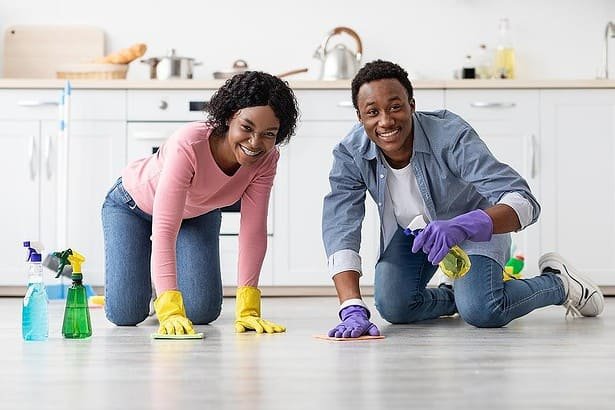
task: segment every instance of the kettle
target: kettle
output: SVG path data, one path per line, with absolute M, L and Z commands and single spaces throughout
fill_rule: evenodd
M 362 54 L 362 43 L 357 33 L 353 30 L 347 27 L 340 26 L 333 29 L 325 38 L 322 43 L 315 52 L 314 57 L 322 61 L 319 80 L 329 80 L 350 79 L 359 71 Z M 342 33 L 346 33 L 353 37 L 357 44 L 357 51 L 353 52 L 343 44 L 338 44 L 327 50 L 327 45 L 332 37 Z

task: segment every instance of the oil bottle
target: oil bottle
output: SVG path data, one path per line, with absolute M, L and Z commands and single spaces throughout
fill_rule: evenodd
M 496 51 L 494 67 L 495 74 L 495 78 L 506 79 L 512 79 L 516 78 L 516 69 L 515 52 L 512 43 L 512 36 L 511 36 L 509 20 L 506 18 L 500 19 L 499 28 L 499 39 Z

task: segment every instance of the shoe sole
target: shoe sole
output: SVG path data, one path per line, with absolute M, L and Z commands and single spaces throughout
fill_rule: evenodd
M 541 256 L 539 260 L 539 270 L 543 270 L 542 266 L 551 267 L 549 263 L 551 261 L 563 266 L 571 280 L 575 281 L 579 286 L 587 291 L 587 289 L 576 276 L 576 268 L 569 263 L 561 256 L 557 253 L 551 252 Z M 600 315 L 604 308 L 604 297 L 602 292 L 598 286 L 591 280 L 586 277 L 582 280 L 595 289 L 592 293 L 585 298 L 585 303 L 581 306 L 578 307 L 579 311 L 586 307 L 595 294 L 600 295 L 599 302 L 600 300 L 599 307 L 594 303 L 594 309 L 597 313 L 586 316 L 593 317 Z

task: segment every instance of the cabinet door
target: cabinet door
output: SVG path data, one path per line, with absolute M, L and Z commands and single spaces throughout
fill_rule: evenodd
M 68 174 L 68 198 L 66 236 L 66 244 L 73 246 L 85 256 L 86 262 L 83 267 L 85 279 L 90 285 L 104 285 L 104 252 L 101 219 L 101 207 L 107 192 L 118 177 L 124 165 L 126 155 L 125 142 L 125 123 L 121 121 L 75 121 L 71 123 Z
M 24 240 L 40 241 L 39 224 L 39 191 L 40 177 L 39 156 L 40 150 L 39 121 L 0 121 L 0 140 L 5 157 L 0 162 L 0 173 L 3 177 L 3 198 L 0 204 L 0 224 L 2 231 L 0 238 L 0 250 L 2 257 L 2 262 L 0 266 L 0 285 L 26 285 L 28 277 L 25 270 L 26 249 L 21 245 Z
M 276 194 L 274 198 L 275 217 L 273 243 L 275 248 L 273 279 L 274 285 L 332 285 L 322 241 L 321 225 L 323 198 L 330 190 L 328 176 L 332 162 L 332 149 L 352 127 L 354 121 L 303 121 L 291 143 L 282 148 L 276 179 Z M 361 282 L 363 286 L 373 284 L 373 273 L 379 238 L 376 210 L 370 198 L 366 200 L 366 217 L 363 223 L 363 240 L 361 250 L 363 260 L 364 276 Z
M 612 256 L 615 243 L 615 90 L 546 90 L 541 93 L 541 113 L 542 139 L 541 160 L 543 209 L 541 231 L 541 248 L 542 252 L 555 251 L 560 253 L 582 272 L 588 275 L 599 285 L 615 285 L 615 260 Z
M 539 145 L 539 98 L 538 91 L 530 90 L 446 90 L 446 109 L 459 115 L 473 127 L 499 161 L 508 164 L 526 179 L 534 195 L 541 201 L 540 182 L 538 165 Z M 518 233 L 512 233 L 513 245 L 516 253 L 522 253 L 526 259 L 526 276 L 533 276 L 538 273 L 536 268 L 539 255 L 539 222 Z

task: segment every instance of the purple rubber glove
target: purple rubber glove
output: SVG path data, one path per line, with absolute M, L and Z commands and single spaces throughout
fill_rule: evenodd
M 476 242 L 490 241 L 493 230 L 493 223 L 490 216 L 484 211 L 479 209 L 460 215 L 449 220 L 432 221 L 415 237 L 411 251 L 415 253 L 421 250 L 428 255 L 428 261 L 436 265 L 443 259 L 453 246 L 457 245 L 466 240 L 470 240 Z
M 376 325 L 369 321 L 370 315 L 369 311 L 364 307 L 356 305 L 350 305 L 341 310 L 340 315 L 342 322 L 333 329 L 328 332 L 328 336 L 331 337 L 355 338 L 365 335 L 376 336 L 381 335 Z

